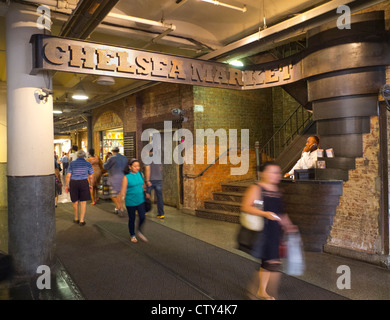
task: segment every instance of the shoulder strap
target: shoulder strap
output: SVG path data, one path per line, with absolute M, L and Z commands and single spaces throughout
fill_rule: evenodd
M 253 184 L 256 185 L 258 187 L 260 195 L 259 200 L 263 200 L 263 189 L 259 184 L 255 183 Z

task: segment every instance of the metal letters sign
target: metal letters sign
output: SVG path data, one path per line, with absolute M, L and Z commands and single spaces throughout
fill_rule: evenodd
M 39 34 L 32 37 L 33 51 L 34 57 L 32 74 L 42 70 L 48 70 L 110 76 L 152 81 L 166 82 L 233 89 L 255 89 L 286 84 L 297 80 L 301 77 L 296 75 L 291 64 L 284 65 L 262 70 L 240 70 L 221 63 L 138 50 L 121 47 L 115 47 L 96 43 L 49 36 Z
M 75 40 L 38 34 L 32 36 L 31 41 L 33 45 L 33 74 L 42 70 L 49 70 L 119 77 L 150 81 L 154 81 L 243 90 L 280 86 L 325 73 L 367 66 L 381 66 L 390 64 L 390 45 L 385 42 L 347 43 L 307 52 L 303 52 L 289 58 L 254 66 L 251 70 L 241 70 L 222 63 L 138 50 L 122 47 L 115 47 L 92 42 Z

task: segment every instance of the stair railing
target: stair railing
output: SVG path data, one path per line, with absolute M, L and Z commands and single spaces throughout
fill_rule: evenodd
M 276 159 L 281 152 L 290 144 L 297 135 L 301 134 L 308 125 L 312 123 L 312 113 L 307 111 L 304 107 L 300 105 L 281 126 L 266 143 L 262 145 L 261 149 L 261 153 L 265 154 L 269 158 Z
M 195 179 L 201 176 L 212 166 L 223 156 L 230 150 L 233 148 L 229 148 L 226 150 L 221 154 L 210 164 L 198 174 L 193 176 L 186 174 L 185 173 L 184 177 L 190 179 Z

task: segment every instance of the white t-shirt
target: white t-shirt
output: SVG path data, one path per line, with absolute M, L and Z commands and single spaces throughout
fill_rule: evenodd
M 289 171 L 290 176 L 294 174 L 294 170 L 301 169 L 306 169 L 315 168 L 317 159 L 317 150 L 316 150 L 312 152 L 303 152 L 301 157 L 297 162 L 293 168 Z
M 69 157 L 69 161 L 72 161 L 77 159 L 77 154 L 75 153 L 70 153 Z

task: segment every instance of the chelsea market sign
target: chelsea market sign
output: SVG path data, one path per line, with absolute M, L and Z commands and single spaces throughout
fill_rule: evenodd
M 285 84 L 299 80 L 301 77 L 291 64 L 275 65 L 269 68 L 263 68 L 259 70 L 241 70 L 222 63 L 139 50 L 131 49 L 124 47 L 116 47 L 90 42 L 37 34 L 32 36 L 31 41 L 33 45 L 33 74 L 43 70 L 48 70 L 100 75 L 105 75 L 142 80 L 165 82 L 241 90 L 256 89 Z

